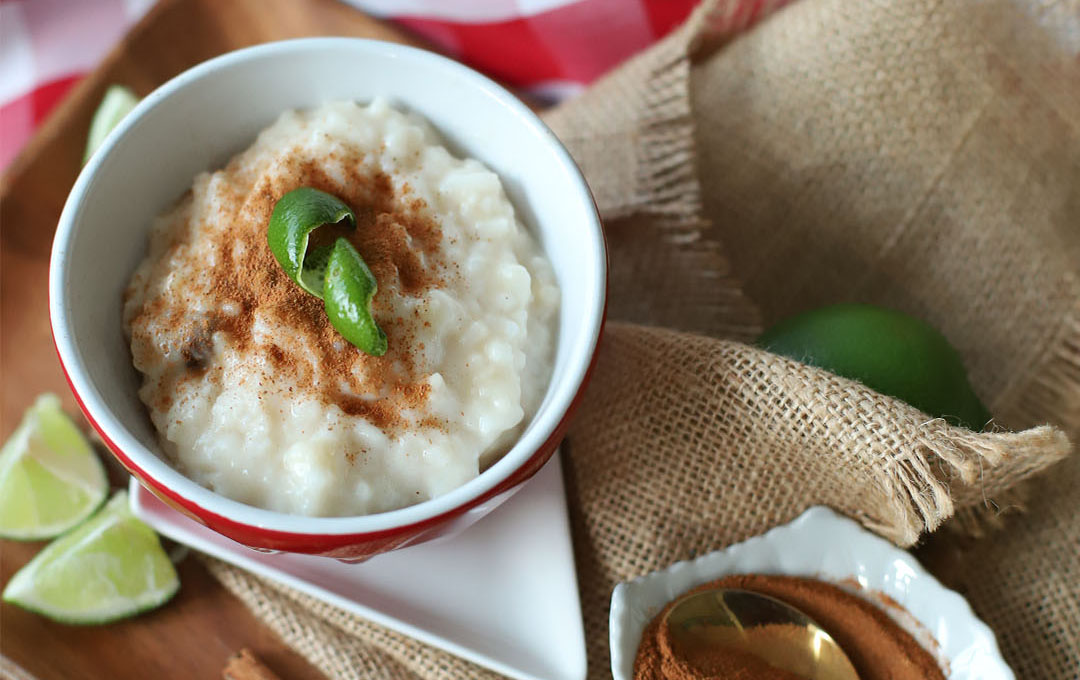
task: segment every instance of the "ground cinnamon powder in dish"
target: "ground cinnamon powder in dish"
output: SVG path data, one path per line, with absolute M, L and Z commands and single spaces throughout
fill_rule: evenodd
M 691 593 L 718 587 L 755 591 L 784 601 L 803 611 L 825 629 L 845 651 L 862 680 L 945 680 L 945 676 L 932 656 L 884 612 L 860 598 L 834 585 L 817 580 L 794 577 L 750 574 L 730 576 L 695 588 Z M 798 676 L 769 666 L 752 655 L 717 648 L 715 657 L 710 659 L 709 672 L 704 674 L 689 666 L 672 647 L 672 641 L 662 621 L 674 603 L 670 603 L 651 623 L 644 632 L 634 664 L 634 680 L 700 680 L 715 678 L 739 680 L 801 680 Z

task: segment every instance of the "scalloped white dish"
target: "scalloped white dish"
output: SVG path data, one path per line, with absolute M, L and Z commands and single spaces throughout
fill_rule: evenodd
M 857 523 L 821 506 L 809 509 L 792 522 L 740 543 L 615 586 L 610 611 L 611 664 L 614 680 L 630 680 L 638 645 L 645 627 L 666 604 L 689 589 L 731 574 L 754 573 L 811 577 L 835 583 L 879 606 L 935 655 L 949 680 L 1016 680 L 1013 673 L 1002 658 L 992 630 L 976 616 L 964 598 L 940 584 L 910 554 L 866 530 Z

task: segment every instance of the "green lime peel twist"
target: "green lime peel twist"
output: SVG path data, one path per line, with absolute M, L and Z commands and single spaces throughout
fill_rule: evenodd
M 310 187 L 300 187 L 282 196 L 274 206 L 267 233 L 268 245 L 286 274 L 306 292 L 323 300 L 329 322 L 345 339 L 365 353 L 374 356 L 384 356 L 388 347 L 387 337 L 371 315 L 371 302 L 378 289 L 376 279 L 362 257 L 347 239 L 339 237 L 331 244 L 308 249 L 310 235 L 317 228 L 346 220 L 355 228 L 357 219 L 350 207 L 333 195 Z

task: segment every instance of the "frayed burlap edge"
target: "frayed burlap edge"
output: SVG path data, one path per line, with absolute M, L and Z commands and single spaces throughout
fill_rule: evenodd
M 1062 429 L 1060 436 L 1066 440 L 1066 451 L 1061 458 L 1068 454 L 1068 438 L 1075 439 L 1080 436 L 1080 301 L 1067 319 L 1063 322 L 1060 335 L 1049 343 L 1048 356 L 1008 412 L 1009 421 L 1029 425 L 1049 423 Z M 1026 511 L 1033 480 L 1025 480 L 1009 488 L 1000 490 L 992 496 L 959 503 L 955 515 L 943 525 L 948 531 L 977 538 L 981 538 L 1005 527 L 1005 519 L 1009 514 Z
M 784 2 L 764 2 L 751 17 L 732 10 L 741 4 L 730 0 L 709 0 L 700 4 L 684 24 L 646 51 L 634 57 L 591 86 L 587 92 L 542 116 L 584 171 L 610 238 L 610 316 L 642 324 L 666 326 L 713 336 L 749 340 L 761 332 L 760 316 L 755 305 L 746 298 L 704 213 L 698 167 L 690 79 L 694 51 L 707 39 L 711 45 L 730 37 Z M 619 233 L 631 227 L 621 222 L 632 219 L 645 221 L 656 236 L 653 259 L 643 263 L 619 251 Z M 652 266 L 667 268 L 673 281 L 664 292 L 679 300 L 673 309 L 670 300 L 652 299 L 662 292 L 636 289 L 637 269 Z M 674 259 L 680 266 L 669 266 Z
M 909 496 L 910 506 L 898 500 L 896 507 L 910 513 L 917 512 L 919 518 L 909 524 L 909 529 L 898 543 L 912 546 L 923 532 L 932 532 L 954 516 L 961 517 L 961 523 L 981 519 L 983 524 L 1001 513 L 999 508 L 1022 502 L 1023 494 L 1017 491 L 1018 483 L 1064 459 L 1072 448 L 1064 433 L 1050 426 L 1040 426 L 1019 432 L 977 433 L 937 421 L 944 431 L 918 448 L 913 454 L 898 462 L 894 474 L 896 490 Z M 977 530 L 978 525 L 972 525 L 970 530 Z
M 716 2 L 700 6 L 686 23 L 648 50 L 632 58 L 613 73 L 601 79 L 578 98 L 545 114 L 545 121 L 567 147 L 586 175 L 602 216 L 608 221 L 642 213 L 670 219 L 675 224 L 692 230 L 702 213 L 701 188 L 696 175 L 694 128 L 689 88 L 689 45 L 704 21 L 708 7 Z M 595 106 L 604 110 L 595 118 L 582 116 L 581 111 Z M 635 136 L 633 147 L 628 149 L 623 132 Z M 610 134 L 620 136 L 618 145 L 608 144 Z M 617 102 L 609 111 L 601 103 Z M 613 151 L 623 156 L 613 162 Z
M 1080 301 L 1078 301 L 1069 317 L 1063 322 L 1060 337 L 1054 339 L 1049 346 L 1049 357 L 1043 361 L 1041 367 L 1011 410 L 1012 418 L 1024 425 L 1049 422 L 1061 427 L 1072 437 L 1080 436 Z
M 1019 432 L 960 433 L 954 440 L 960 451 L 969 448 L 978 455 L 973 458 L 968 456 L 962 468 L 949 463 L 959 476 L 960 485 L 950 485 L 947 491 L 954 508 L 936 523 L 927 525 L 927 530 L 932 531 L 943 524 L 951 529 L 977 538 L 1003 526 L 1003 517 L 1009 513 L 1024 511 L 1029 491 L 1029 482 L 1036 476 L 1067 457 L 1071 451 L 1071 443 L 1064 432 L 1052 426 L 1042 425 Z M 985 461 L 990 468 L 982 467 L 980 461 Z

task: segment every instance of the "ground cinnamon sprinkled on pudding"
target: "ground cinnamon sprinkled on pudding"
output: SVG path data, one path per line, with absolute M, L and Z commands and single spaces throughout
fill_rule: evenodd
M 802 611 L 821 626 L 844 650 L 861 680 L 945 680 L 944 675 L 933 657 L 908 633 L 880 609 L 859 597 L 829 583 L 814 579 L 774 575 L 749 574 L 729 576 L 692 589 L 692 593 L 719 587 L 754 591 L 782 600 Z M 702 680 L 716 678 L 751 680 L 799 680 L 799 676 L 772 667 L 751 656 L 717 649 L 710 665 L 712 672 L 703 674 L 686 664 L 673 647 L 671 637 L 662 623 L 673 602 L 654 618 L 643 634 L 634 663 L 634 680 Z
M 130 335 L 134 364 L 146 376 L 141 394 L 173 460 L 197 481 L 247 503 L 307 514 L 357 514 L 399 507 L 438 495 L 477 475 L 485 457 L 496 455 L 539 404 L 550 371 L 558 296 L 550 266 L 517 220 L 496 176 L 476 162 L 452 158 L 425 124 L 376 101 L 369 107 L 337 102 L 311 112 L 288 112 L 221 171 L 201 175 L 176 208 L 160 218 L 152 233 L 150 252 L 125 293 L 125 328 Z M 369 356 L 345 340 L 329 323 L 323 301 L 305 292 L 284 273 L 268 247 L 266 231 L 274 206 L 283 195 L 303 185 L 337 196 L 355 212 L 357 224 L 326 225 L 311 232 L 309 248 L 345 237 L 363 258 L 379 283 L 371 313 L 388 337 L 384 356 Z
M 441 230 L 422 199 L 400 200 L 384 172 L 363 173 L 364 154 L 334 154 L 329 160 L 349 169 L 342 181 L 333 179 L 315 162 L 303 159 L 299 149 L 290 153 L 275 176 L 261 180 L 245 199 L 238 194 L 218 205 L 209 219 L 233 225 L 231 230 L 214 233 L 213 243 L 218 257 L 204 290 L 213 307 L 204 321 L 193 323 L 184 318 L 176 318 L 169 330 L 190 337 L 182 352 L 193 377 L 202 374 L 215 332 L 225 333 L 237 349 L 245 352 L 251 345 L 256 312 L 281 322 L 301 337 L 300 343 L 270 344 L 265 353 L 280 373 L 312 387 L 321 399 L 342 409 L 347 414 L 365 417 L 381 429 L 402 425 L 401 410 L 419 408 L 428 393 L 428 385 L 420 384 L 413 349 L 416 345 L 414 324 L 400 317 L 389 317 L 385 299 L 394 289 L 412 297 L 442 285 L 450 269 L 440 248 Z M 373 299 L 373 315 L 388 335 L 389 351 L 382 358 L 367 355 L 345 341 L 329 322 L 322 301 L 305 292 L 285 275 L 268 247 L 265 232 L 275 203 L 286 193 L 300 186 L 314 187 L 343 199 L 357 216 L 357 226 L 336 225 L 314 230 L 309 248 L 332 242 L 342 235 L 356 247 L 379 281 L 381 294 Z M 359 396 L 377 394 L 378 401 Z

